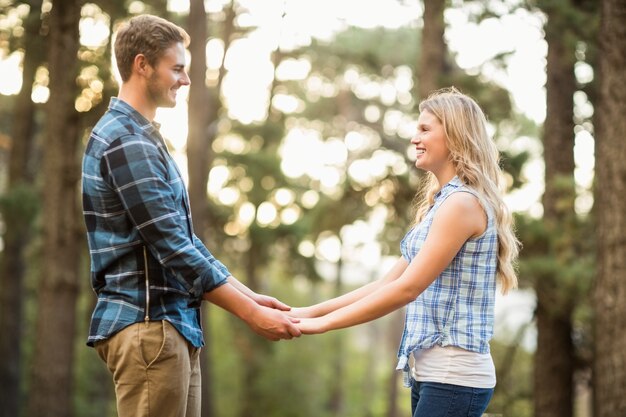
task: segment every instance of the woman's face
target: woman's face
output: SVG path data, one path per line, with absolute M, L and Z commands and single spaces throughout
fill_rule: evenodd
M 443 126 L 439 120 L 431 113 L 425 110 L 421 112 L 418 121 L 417 133 L 411 142 L 415 146 L 416 152 L 416 157 L 415 166 L 420 169 L 432 172 L 439 177 L 441 173 L 448 171 L 453 166 L 449 157 L 450 155 Z

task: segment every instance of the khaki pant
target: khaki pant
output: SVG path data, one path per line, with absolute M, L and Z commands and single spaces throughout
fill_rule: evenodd
M 117 401 L 118 417 L 199 417 L 201 405 L 201 381 L 199 359 L 199 349 L 190 345 L 168 321 L 155 321 L 144 323 L 137 323 L 126 328 L 106 340 L 96 343 L 95 348 L 99 356 L 103 359 L 113 376 Z

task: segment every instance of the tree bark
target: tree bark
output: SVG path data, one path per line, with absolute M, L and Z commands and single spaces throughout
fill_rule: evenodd
M 557 242 L 558 230 L 563 230 L 564 223 L 575 217 L 574 206 L 575 195 L 574 180 L 574 142 L 573 97 L 576 87 L 574 71 L 575 55 L 575 46 L 562 13 L 547 6 L 545 10 L 548 16 L 545 31 L 548 45 L 547 68 L 547 111 L 544 130 L 545 191 L 543 196 L 544 220 L 555 241 L 551 242 L 555 262 L 563 262 L 567 259 L 562 253 L 561 243 Z M 534 360 L 534 401 L 535 417 L 571 417 L 573 412 L 573 394 L 574 346 L 571 338 L 573 301 L 565 294 L 558 275 L 554 274 L 538 278 L 535 287 L 537 299 L 536 317 L 537 325 L 537 349 Z
M 547 290 L 545 285 L 538 285 L 537 292 L 537 307 L 536 311 L 537 335 L 537 347 L 534 360 L 534 408 L 536 417 L 571 417 L 573 412 L 573 379 L 574 363 L 573 346 L 571 338 L 572 327 L 571 318 L 571 310 L 563 308 L 556 308 L 549 304 L 553 292 L 559 291 L 559 287 Z
M 600 95 L 597 108 L 596 147 L 596 186 L 595 207 L 597 215 L 597 274 L 594 292 L 595 330 L 594 345 L 594 417 L 609 417 L 626 415 L 626 343 L 626 255 L 626 241 L 623 234 L 626 229 L 626 163 L 626 143 L 623 136 L 626 131 L 626 87 L 623 80 L 626 68 L 626 4 L 621 0 L 603 0 L 601 7 L 599 74 Z
M 441 84 L 440 79 L 445 70 L 445 60 L 447 49 L 444 40 L 445 25 L 444 20 L 445 0 L 424 0 L 424 7 L 423 24 L 421 44 L 421 53 L 417 68 L 417 91 L 418 101 L 425 99 L 432 92 L 439 88 Z
M 344 362 L 345 358 L 344 335 L 340 333 L 334 334 L 332 364 L 333 374 L 330 390 L 330 395 L 328 403 L 328 408 L 330 415 L 340 417 L 345 415 L 344 394 L 343 386 L 345 382 L 345 370 Z M 342 273 L 343 263 L 343 259 L 341 256 L 337 264 L 337 271 L 335 285 L 334 297 L 340 297 L 343 293 L 343 278 Z
M 225 74 L 225 67 L 221 65 L 216 86 L 209 90 L 206 84 L 206 44 L 208 36 L 208 17 L 202 0 L 191 0 L 188 24 L 188 32 L 191 38 L 189 49 L 192 57 L 189 73 L 191 84 L 189 96 L 187 155 L 188 166 L 190 203 L 195 232 L 204 243 L 210 242 L 208 231 L 211 229 L 211 214 L 208 209 L 207 190 L 208 177 L 213 160 L 212 144 L 217 134 L 217 123 L 221 107 L 220 92 L 222 80 Z M 213 385 L 210 348 L 211 347 L 210 308 L 203 308 L 202 321 L 204 339 L 206 348 L 200 358 L 202 377 L 202 417 L 211 417 L 215 415 L 215 401 L 213 397 Z M 224 50 L 227 51 L 234 28 L 235 11 L 232 4 L 226 9 L 226 18 L 223 24 L 223 32 Z
M 202 238 L 207 224 L 207 184 L 211 159 L 211 138 L 209 133 L 211 101 L 205 81 L 207 68 L 206 61 L 207 17 L 203 0 L 191 0 L 188 28 L 191 39 L 189 48 L 192 57 L 189 72 L 191 83 L 188 105 L 189 109 L 188 114 L 189 130 L 187 142 L 187 149 L 189 184 L 189 191 L 194 227 L 197 234 Z
M 401 379 L 401 372 L 395 369 L 396 362 L 392 362 L 391 370 L 389 375 L 388 392 L 387 400 L 388 402 L 386 417 L 400 417 L 401 414 L 398 406 L 399 386 Z M 404 328 L 405 308 L 393 312 L 389 330 L 389 339 L 395 348 L 401 339 Z
M 29 166 L 33 147 L 35 106 L 31 99 L 32 86 L 37 68 L 41 63 L 43 48 L 43 39 L 40 35 L 41 21 L 41 0 L 31 3 L 31 10 L 25 20 L 23 75 L 23 85 L 16 99 L 12 130 L 12 144 L 8 175 L 8 184 L 5 199 L 10 200 L 2 206 L 2 216 L 7 229 L 3 236 L 4 246 L 0 263 L 0 338 L 0 378 L 0 384 L 3 388 L 0 392 L 0 417 L 19 416 L 21 373 L 21 348 L 23 337 L 23 284 L 25 272 L 24 252 L 29 240 L 35 209 L 33 190 L 33 174 Z
M 206 61 L 207 24 L 207 14 L 202 0 L 191 0 L 188 24 L 188 30 L 191 40 L 189 48 L 192 57 L 189 72 L 192 87 L 190 88 L 188 104 L 188 122 L 189 130 L 187 142 L 187 151 L 190 203 L 195 231 L 202 240 L 205 235 L 208 224 L 207 182 L 212 159 L 211 150 L 211 144 L 213 137 L 209 131 L 213 115 L 211 99 L 205 81 L 207 68 Z M 206 349 L 200 357 L 202 384 L 202 417 L 211 417 L 215 415 L 215 409 L 213 395 L 213 384 L 211 368 L 211 358 L 208 350 L 211 345 L 209 308 L 202 308 L 202 324 Z
M 238 347 L 242 355 L 242 361 L 244 364 L 244 380 L 242 388 L 242 401 L 239 416 L 244 417 L 269 414 L 270 410 L 267 410 L 266 402 L 263 401 L 262 395 L 259 391 L 259 381 L 264 360 L 268 355 L 272 348 L 270 342 L 253 333 L 246 328 L 240 338 L 238 338 Z M 260 240 L 251 230 L 250 239 L 250 247 L 245 255 L 246 284 L 252 290 L 256 292 L 260 292 L 260 285 L 258 274 L 261 265 L 265 265 L 266 259 Z
M 80 249 L 83 245 L 81 222 L 77 199 L 80 174 L 78 150 L 78 119 L 74 104 L 76 94 L 77 56 L 79 45 L 78 23 L 80 18 L 81 2 L 77 0 L 54 1 L 50 16 L 49 70 L 50 78 L 50 97 L 46 106 L 47 138 L 44 147 L 43 173 L 45 177 L 43 196 L 43 256 L 42 273 L 39 283 L 35 351 L 32 367 L 30 396 L 26 415 L 33 417 L 67 417 L 72 415 L 72 387 L 76 309 L 76 302 L 79 289 L 78 285 Z

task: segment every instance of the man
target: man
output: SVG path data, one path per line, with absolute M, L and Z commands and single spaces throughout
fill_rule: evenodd
M 271 340 L 288 339 L 300 336 L 300 332 L 282 311 L 290 308 L 274 298 L 257 294 L 235 279 L 224 265 L 214 258 L 193 232 L 187 194 L 177 166 L 168 152 L 154 119 L 157 107 L 174 107 L 178 88 L 191 84 L 185 69 L 185 49 L 190 39 L 182 29 L 161 18 L 144 14 L 128 21 L 117 32 L 114 51 L 122 82 L 117 98 L 112 98 L 108 111 L 94 127 L 85 151 L 82 174 L 84 218 L 87 226 L 91 265 L 91 281 L 98 298 L 92 318 L 87 345 L 94 347 L 113 375 L 119 416 L 181 416 L 194 417 L 200 415 L 200 391 L 199 350 L 203 343 L 199 308 L 203 299 L 218 305 L 246 322 L 256 333 Z

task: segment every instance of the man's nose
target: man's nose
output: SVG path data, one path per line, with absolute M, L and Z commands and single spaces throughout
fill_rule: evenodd
M 183 85 L 187 86 L 191 84 L 189 76 L 187 72 L 185 71 L 183 71 L 183 75 L 180 80 L 180 84 Z

